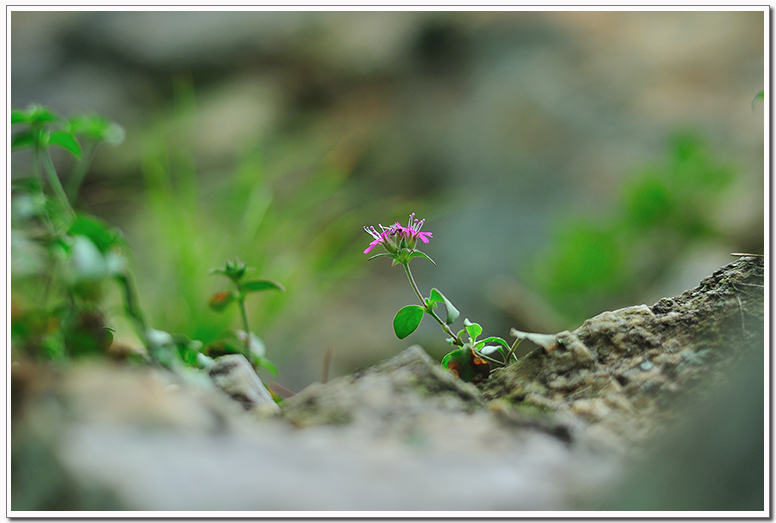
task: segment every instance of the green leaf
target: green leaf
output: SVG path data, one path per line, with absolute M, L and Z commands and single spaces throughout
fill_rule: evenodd
M 42 105 L 33 104 L 28 107 L 27 115 L 30 122 L 39 125 L 58 120 L 58 116 Z
M 257 292 L 267 290 L 277 290 L 281 292 L 285 292 L 285 288 L 279 283 L 271 280 L 250 280 L 240 284 L 240 288 L 245 292 Z
M 256 365 L 261 367 L 267 370 L 273 375 L 277 377 L 278 375 L 278 371 L 275 365 L 269 360 L 267 358 L 254 356 Z
M 432 288 L 429 299 L 432 304 L 441 302 L 445 304 L 447 315 L 445 322 L 448 325 L 453 323 L 459 317 L 460 313 L 446 297 L 440 292 L 436 288 Z
M 387 252 L 382 252 L 384 253 L 379 253 L 370 257 L 367 261 L 371 261 L 371 260 L 379 257 L 390 256 L 392 257 L 393 255 Z
M 31 132 L 27 131 L 18 134 L 12 138 L 11 144 L 12 150 L 17 150 L 32 147 L 35 145 L 35 137 Z
M 464 320 L 464 325 L 465 329 L 468 333 L 472 340 L 476 340 L 478 336 L 482 333 L 482 328 L 479 324 L 475 323 L 471 323 L 468 318 Z
M 442 366 L 464 381 L 469 382 L 473 381 L 477 376 L 481 379 L 488 377 L 490 371 L 490 367 L 489 363 L 480 357 L 472 350 L 470 346 L 466 345 L 447 354 L 442 361 Z
M 117 231 L 95 217 L 83 215 L 78 215 L 68 230 L 68 234 L 73 236 L 78 235 L 84 236 L 90 239 L 99 250 L 104 253 L 116 246 L 122 243 L 121 237 Z
M 488 337 L 482 340 L 481 339 L 481 343 L 485 344 L 493 342 L 499 343 L 501 345 L 509 352 L 510 348 L 507 342 L 501 338 L 499 337 L 491 336 L 493 337 Z
M 442 294 L 435 288 L 432 288 L 429 297 L 427 301 L 431 304 L 442 303 L 444 302 L 444 298 Z
M 190 345 L 186 344 L 177 344 L 178 354 L 182 361 L 189 366 L 194 367 L 199 367 L 198 351 L 192 349 Z
M 418 305 L 409 305 L 400 309 L 397 313 L 393 321 L 394 330 L 396 335 L 399 339 L 404 339 L 417 329 L 424 315 L 424 309 Z
M 429 256 L 424 253 L 420 251 L 415 251 L 410 254 L 409 258 L 410 260 L 416 257 L 420 257 L 425 259 L 429 261 L 435 266 L 436 266 L 436 264 Z
M 76 135 L 84 135 L 93 140 L 106 142 L 115 145 L 121 144 L 125 137 L 125 132 L 123 128 L 117 124 L 99 116 L 89 115 L 77 115 L 69 119 L 69 128 L 72 133 Z
M 457 349 L 452 351 L 443 357 L 441 363 L 442 367 L 449 370 L 450 363 L 460 356 L 463 352 L 462 349 Z
M 231 261 L 227 261 L 224 267 L 211 269 L 209 274 L 219 274 L 224 275 L 231 279 L 236 284 L 239 282 L 248 270 L 253 270 L 252 268 L 246 267 L 244 263 L 238 259 Z
M 30 116 L 27 112 L 19 110 L 12 110 L 11 115 L 11 123 L 12 125 L 20 123 L 28 122 L 30 120 Z
M 233 291 L 222 291 L 212 294 L 208 302 L 210 308 L 218 312 L 224 311 L 228 305 L 234 301 L 235 296 Z
M 71 133 L 60 131 L 55 131 L 49 136 L 48 143 L 58 145 L 66 149 L 73 154 L 76 158 L 81 159 L 82 155 L 81 148 L 80 146 Z
M 500 351 L 503 361 L 503 356 L 506 356 L 504 349 L 496 345 L 486 345 L 478 350 L 487 357 L 493 358 L 493 354 Z M 498 359 L 497 357 L 493 359 Z
M 31 104 L 26 111 L 22 110 L 12 110 L 11 117 L 11 124 L 27 123 L 41 125 L 49 122 L 58 120 L 57 116 L 45 107 L 37 104 Z

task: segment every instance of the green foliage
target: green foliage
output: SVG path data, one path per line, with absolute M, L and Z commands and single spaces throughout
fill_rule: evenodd
M 57 131 L 48 135 L 48 144 L 58 145 L 66 149 L 78 159 L 81 159 L 82 153 L 80 145 L 71 133 L 61 131 Z
M 475 352 L 469 344 L 450 352 L 443 359 L 441 363 L 442 367 L 448 370 L 461 379 L 467 382 L 476 381 L 488 377 L 490 369 L 489 363 L 480 357 L 482 355 Z
M 435 288 L 432 288 L 430 294 L 427 305 L 432 307 L 439 303 L 444 303 L 446 310 L 446 316 L 445 323 L 449 325 L 455 322 L 460 314 L 453 304 L 439 291 Z
M 470 337 L 472 341 L 476 340 L 482 332 L 482 328 L 479 324 L 475 323 L 471 323 L 468 318 L 464 320 L 464 327 L 466 331 Z
M 404 339 L 415 331 L 422 321 L 424 314 L 424 308 L 418 305 L 408 305 L 401 308 L 394 317 L 393 324 L 394 332 L 399 339 Z
M 249 330 L 248 319 L 245 304 L 246 294 L 268 290 L 276 290 L 285 293 L 285 288 L 277 282 L 270 280 L 254 280 L 242 281 L 246 274 L 255 270 L 251 267 L 247 267 L 241 260 L 236 259 L 228 262 L 222 267 L 211 269 L 209 274 L 216 274 L 226 276 L 231 281 L 233 289 L 226 291 L 220 291 L 211 296 L 209 304 L 213 310 L 220 312 L 226 309 L 230 303 L 236 302 L 240 309 L 244 330 L 235 332 L 242 345 L 242 350 L 236 348 L 228 339 L 220 343 L 216 342 L 215 346 L 242 354 L 257 368 L 262 367 L 277 375 L 277 369 L 265 356 L 266 349 L 262 340 Z
M 714 158 L 701 138 L 691 133 L 677 133 L 671 137 L 668 155 L 662 163 L 644 168 L 624 185 L 619 205 L 615 212 L 599 222 L 574 217 L 558 225 L 549 250 L 538 258 L 525 279 L 537 287 L 554 307 L 568 318 L 570 326 L 610 305 L 612 301 L 637 299 L 638 291 L 661 275 L 689 242 L 716 235 L 710 213 L 718 199 L 734 180 L 733 169 Z
M 354 248 L 357 226 L 368 208 L 388 206 L 382 201 L 361 202 L 349 184 L 350 168 L 331 153 L 332 142 L 284 135 L 265 148 L 252 137 L 243 137 L 233 168 L 217 176 L 199 177 L 196 168 L 196 103 L 189 85 L 178 86 L 175 112 L 163 115 L 142 139 L 142 175 L 145 183 L 140 212 L 135 214 L 127 236 L 138 246 L 137 261 L 145 277 L 137 282 L 146 300 L 149 319 L 210 344 L 232 327 L 233 316 L 212 314 L 211 306 L 201 298 L 216 292 L 212 281 L 201 277 L 210 267 L 236 255 L 251 262 L 259 274 L 288 283 L 288 293 L 271 293 L 247 304 L 247 314 L 254 330 L 261 332 L 300 322 L 314 312 L 323 294 L 336 283 L 353 276 L 357 261 Z
M 13 277 L 12 350 L 30 356 L 57 360 L 106 354 L 112 349 L 114 329 L 107 326 L 109 305 L 106 298 L 111 282 L 122 295 L 123 309 L 135 328 L 146 351 L 137 353 L 136 359 L 150 361 L 172 369 L 206 366 L 209 358 L 202 352 L 203 343 L 185 336 L 147 327 L 127 265 L 128 246 L 122 233 L 94 216 L 75 212 L 49 155 L 49 147 L 55 145 L 65 148 L 76 160 L 69 186 L 74 200 L 96 145 L 102 142 L 117 144 L 125 138 L 122 127 L 100 117 L 79 115 L 66 119 L 41 106 L 33 105 L 25 111 L 12 111 L 12 125 L 25 126 L 12 140 L 16 149 L 32 147 L 33 160 L 31 173 L 14 177 L 12 198 L 12 257 Z M 214 305 L 224 308 L 233 300 L 244 300 L 245 294 L 266 289 L 283 289 L 276 281 L 254 280 L 239 286 L 247 268 L 240 262 L 233 262 L 219 270 L 236 283 L 238 290 Z M 263 344 L 255 336 L 245 341 L 253 355 L 251 359 L 274 371 L 274 366 L 264 358 Z M 83 150 L 77 136 L 86 144 Z
M 84 121 L 87 117 L 76 116 L 68 120 L 41 105 L 32 105 L 26 110 L 14 110 L 11 114 L 11 124 L 19 129 L 11 140 L 13 150 L 32 148 L 32 173 L 16 173 L 12 185 L 11 256 L 12 260 L 12 350 L 31 356 L 57 359 L 105 354 L 113 342 L 113 330 L 106 325 L 105 295 L 107 284 L 130 279 L 126 268 L 126 245 L 120 232 L 95 217 L 75 212 L 49 156 L 49 148 L 54 145 L 64 148 L 77 160 L 76 169 L 85 169 L 82 164 L 88 161 L 76 137 L 79 132 L 73 122 Z M 105 139 L 100 134 L 90 137 L 97 142 Z M 117 129 L 117 125 L 105 123 Z

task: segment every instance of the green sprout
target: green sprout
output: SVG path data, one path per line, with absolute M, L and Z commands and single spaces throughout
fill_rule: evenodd
M 210 274 L 219 274 L 227 277 L 232 283 L 231 289 L 214 293 L 209 300 L 209 307 L 218 312 L 224 311 L 231 303 L 236 302 L 239 307 L 244 330 L 235 332 L 242 345 L 241 349 L 235 350 L 234 345 L 225 340 L 216 343 L 209 346 L 209 352 L 212 356 L 218 353 L 240 352 L 255 366 L 259 366 L 267 369 L 274 374 L 278 374 L 276 368 L 265 356 L 265 348 L 261 339 L 250 330 L 245 302 L 246 296 L 250 293 L 272 290 L 285 292 L 285 288 L 279 283 L 273 280 L 261 279 L 243 280 L 247 273 L 254 269 L 246 266 L 240 259 L 226 262 L 224 267 L 211 269 Z

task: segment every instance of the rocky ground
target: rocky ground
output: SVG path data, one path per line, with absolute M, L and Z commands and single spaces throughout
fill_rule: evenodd
M 22 361 L 12 363 L 11 510 L 214 511 L 427 511 L 626 510 L 764 510 L 764 304 L 763 258 L 745 256 L 725 266 L 679 296 L 597 315 L 574 331 L 542 336 L 526 335 L 539 347 L 514 365 L 495 371 L 477 386 L 459 381 L 416 345 L 382 364 L 308 388 L 283 402 L 279 415 L 262 406 L 260 397 L 223 386 L 224 372 L 177 375 L 151 368 L 94 362 L 58 367 Z

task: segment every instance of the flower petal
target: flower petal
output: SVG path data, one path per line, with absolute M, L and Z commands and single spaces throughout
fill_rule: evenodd
M 382 242 L 382 239 L 376 239 L 372 241 L 369 246 L 364 252 L 364 254 L 366 254 L 370 252 L 373 248 Z

